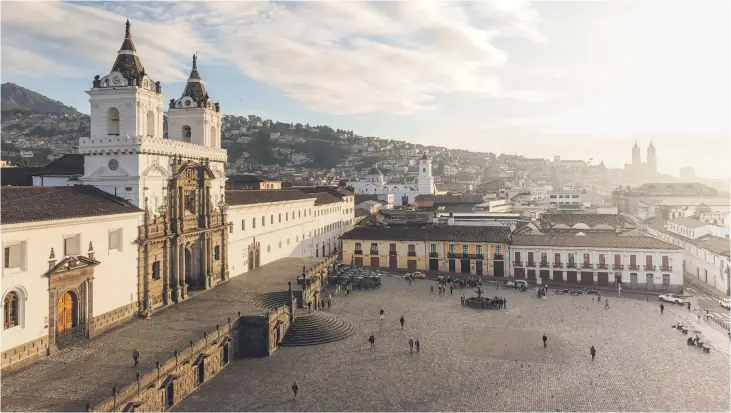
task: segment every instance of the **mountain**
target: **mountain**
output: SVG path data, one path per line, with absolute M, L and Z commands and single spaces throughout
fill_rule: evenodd
M 75 108 L 64 105 L 62 102 L 51 99 L 38 93 L 13 83 L 8 82 L 0 85 L 1 102 L 0 107 L 3 111 L 26 111 L 36 113 L 50 113 L 76 115 L 80 114 Z

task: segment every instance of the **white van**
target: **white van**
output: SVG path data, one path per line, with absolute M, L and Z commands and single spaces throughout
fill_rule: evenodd
M 719 304 L 726 309 L 731 309 L 731 298 L 726 298 L 719 300 Z

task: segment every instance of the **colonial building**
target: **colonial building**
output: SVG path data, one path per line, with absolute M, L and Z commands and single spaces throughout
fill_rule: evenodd
M 632 181 L 646 181 L 654 178 L 658 175 L 657 168 L 657 160 L 656 149 L 653 143 L 651 141 L 647 150 L 646 163 L 641 160 L 640 148 L 636 141 L 632 150 L 632 162 L 628 164 L 625 164 L 624 170 L 625 178 L 626 178 Z
M 356 266 L 380 268 L 445 272 L 478 275 L 501 276 L 506 275 L 505 261 L 503 257 L 507 250 L 511 229 L 503 227 L 468 227 L 433 225 L 420 228 L 393 228 L 365 227 L 357 228 L 343 235 L 343 262 Z
M 616 281 L 629 288 L 662 291 L 681 292 L 683 287 L 683 250 L 679 247 L 649 236 L 621 236 L 605 234 L 583 235 L 513 235 L 510 255 L 511 275 L 518 279 L 525 279 L 536 282 L 562 281 L 587 285 L 613 285 Z
M 347 182 L 347 186 L 352 187 L 357 194 L 394 194 L 394 206 L 406 205 L 414 202 L 418 195 L 436 194 L 436 189 L 432 172 L 432 162 L 425 153 L 419 160 L 417 180 L 416 184 L 409 184 L 386 182 L 384 175 L 381 171 L 376 168 L 370 169 L 364 180 Z
M 162 134 L 164 100 L 160 85 L 147 74 L 132 40 L 131 27 L 127 21 L 123 42 L 108 76 L 95 76 L 90 91 L 91 135 L 79 139 L 79 153 L 58 159 L 52 166 L 32 171 L 24 180 L 40 186 L 6 187 L 2 190 L 3 294 L 2 368 L 48 354 L 70 339 L 88 338 L 147 309 L 179 303 L 187 298 L 191 290 L 212 288 L 231 277 L 280 258 L 291 256 L 324 257 L 339 250 L 338 237 L 354 225 L 353 194 L 348 191 L 317 187 L 306 190 L 226 190 L 226 150 L 221 149 L 221 105 L 212 101 L 205 87 L 194 55 L 190 76 L 180 97 L 170 101 L 168 108 L 169 140 Z

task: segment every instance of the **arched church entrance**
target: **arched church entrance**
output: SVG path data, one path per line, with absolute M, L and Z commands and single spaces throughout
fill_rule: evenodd
M 71 291 L 66 291 L 59 299 L 57 304 L 56 329 L 58 334 L 66 334 L 72 331 L 72 329 L 78 325 L 78 298 L 75 292 Z

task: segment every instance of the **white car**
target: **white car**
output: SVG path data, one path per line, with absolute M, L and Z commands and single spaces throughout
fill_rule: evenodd
M 726 298 L 719 300 L 719 304 L 726 309 L 731 309 L 731 298 Z
M 665 294 L 659 296 L 659 300 L 667 302 L 677 304 L 685 304 L 688 302 L 687 297 L 675 295 L 676 294 Z

